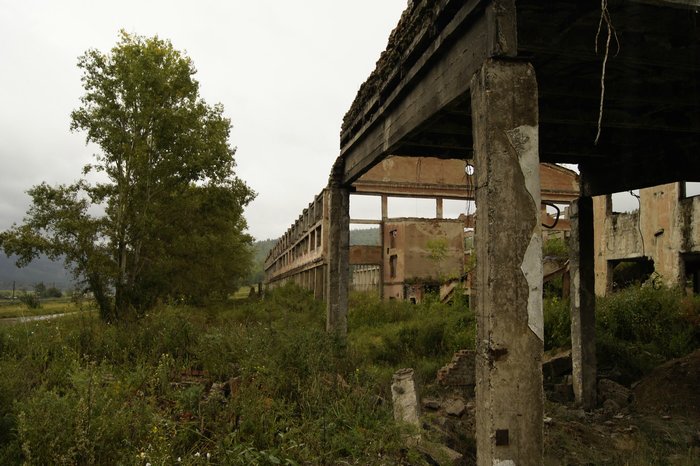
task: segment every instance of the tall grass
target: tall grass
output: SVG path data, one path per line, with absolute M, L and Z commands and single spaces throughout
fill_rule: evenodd
M 403 365 L 422 364 L 425 378 L 450 359 L 451 352 L 463 345 L 473 345 L 473 319 L 467 310 L 431 302 L 417 307 L 395 303 L 385 305 L 374 299 L 356 297 L 350 316 L 351 336 L 346 345 L 335 340 L 324 331 L 325 315 L 323 305 L 299 288 L 289 287 L 261 300 L 214 308 L 162 308 L 138 321 L 108 326 L 87 313 L 56 320 L 0 328 L 0 464 L 176 464 L 179 458 L 185 464 L 213 463 L 224 464 L 397 464 L 413 454 L 412 464 L 422 464 L 422 458 L 404 447 L 401 428 L 393 423 L 389 387 L 391 373 Z
M 421 456 L 404 444 L 402 428 L 392 421 L 390 383 L 393 372 L 402 367 L 413 367 L 423 388 L 434 380 L 436 370 L 448 362 L 455 350 L 474 347 L 475 317 L 464 303 L 445 305 L 430 297 L 424 303 L 380 302 L 375 296 L 352 295 L 347 343 L 338 341 L 324 332 L 325 307 L 300 288 L 286 287 L 260 301 L 253 300 L 206 308 L 164 307 L 135 322 L 107 326 L 94 315 L 83 313 L 57 320 L 0 327 L 0 464 L 178 464 L 262 464 L 424 464 Z M 683 297 L 678 291 L 662 289 L 617 294 L 599 304 L 598 329 L 599 359 L 603 365 L 613 360 L 643 371 L 643 351 L 666 359 L 698 345 L 699 300 Z M 567 342 L 568 305 L 558 301 L 545 312 L 545 327 L 550 334 L 549 346 Z
M 628 287 L 596 301 L 596 343 L 598 364 L 601 372 L 613 375 L 622 382 L 629 383 L 639 378 L 664 361 L 687 354 L 700 346 L 700 296 L 688 296 L 682 289 L 659 286 Z M 544 307 L 545 329 L 545 348 L 570 347 L 570 321 L 568 300 L 547 298 Z

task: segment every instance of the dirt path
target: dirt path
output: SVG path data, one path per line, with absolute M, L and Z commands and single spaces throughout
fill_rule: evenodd
M 78 310 L 73 312 L 61 313 L 43 315 L 18 317 L 0 318 L 0 325 L 5 324 L 10 325 L 8 324 L 23 323 L 37 321 L 50 320 L 70 315 L 78 314 Z

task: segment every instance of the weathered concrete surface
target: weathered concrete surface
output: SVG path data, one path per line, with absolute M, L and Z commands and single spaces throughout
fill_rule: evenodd
M 474 199 L 473 188 L 476 176 L 466 174 L 467 161 L 456 159 L 440 159 L 428 157 L 416 157 L 390 156 L 381 161 L 352 184 L 357 193 L 414 197 L 435 197 L 449 199 Z M 569 203 L 579 196 L 579 181 L 577 173 L 556 164 L 540 164 L 541 198 L 545 201 Z
M 460 277 L 464 267 L 464 229 L 461 221 L 454 219 L 402 219 L 387 219 L 384 224 L 383 244 L 384 248 L 384 298 L 404 299 L 404 284 L 408 281 L 438 281 L 450 277 Z
M 437 383 L 443 386 L 454 387 L 473 387 L 475 383 L 475 351 L 464 349 L 456 352 L 453 356 L 452 361 L 437 371 Z
M 349 255 L 349 261 L 350 265 L 382 265 L 382 246 L 354 245 L 350 246 Z
M 684 267 L 683 255 L 700 253 L 700 197 L 684 198 L 682 194 L 683 188 L 682 183 L 670 183 L 640 190 L 639 211 L 627 213 L 613 213 L 611 207 L 610 196 L 598 196 L 594 199 L 595 241 L 595 255 L 596 295 L 603 296 L 612 289 L 612 268 L 611 261 L 645 258 L 653 260 L 655 271 L 664 283 L 670 286 L 683 285 L 686 279 Z
M 477 463 L 484 466 L 512 464 L 540 466 L 543 459 L 543 394 L 541 364 L 543 349 L 542 320 L 542 263 L 541 252 L 537 85 L 534 72 L 530 64 L 493 60 L 487 60 L 471 81 L 473 128 L 477 181 L 477 221 L 476 225 L 477 273 L 477 383 L 476 387 Z
M 347 335 L 347 330 L 349 270 L 349 192 L 347 188 L 341 186 L 337 175 L 333 173 L 329 182 L 329 193 L 328 246 L 326 287 L 327 311 L 326 330 L 343 338 Z
M 413 369 L 405 368 L 396 372 L 393 376 L 391 389 L 393 406 L 394 418 L 397 421 L 406 423 L 414 426 L 420 428 L 420 418 L 419 404 Z
M 595 299 L 594 293 L 595 279 L 594 270 L 593 205 L 591 197 L 582 197 L 570 207 L 571 219 L 570 259 L 571 289 L 570 293 L 572 360 L 573 387 L 576 401 L 582 408 L 589 410 L 595 408 L 596 404 Z

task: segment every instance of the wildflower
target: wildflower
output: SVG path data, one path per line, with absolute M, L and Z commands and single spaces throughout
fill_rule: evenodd
M 207 460 L 210 460 L 211 456 L 211 455 L 208 451 L 206 454 Z
M 199 457 L 201 456 L 199 452 L 196 452 L 194 455 L 194 457 Z
M 179 464 L 182 460 L 181 459 L 181 457 L 177 457 L 177 461 Z

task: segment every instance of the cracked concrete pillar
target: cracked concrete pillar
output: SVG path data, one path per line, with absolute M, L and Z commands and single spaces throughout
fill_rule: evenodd
M 472 113 L 475 158 L 477 218 L 476 225 L 476 310 L 477 314 L 476 411 L 477 464 L 483 466 L 540 466 L 543 461 L 543 393 L 541 365 L 543 351 L 542 272 L 542 243 L 540 221 L 540 192 L 538 138 L 538 94 L 535 72 L 528 63 L 489 59 L 471 81 Z
M 571 205 L 570 212 L 571 235 L 570 240 L 570 265 L 571 285 L 570 300 L 573 386 L 576 403 L 586 410 L 595 409 L 597 402 L 596 356 L 595 329 L 595 291 L 593 204 L 591 197 L 581 197 Z
M 612 196 L 610 194 L 606 195 L 592 197 L 593 206 L 594 238 L 595 292 L 596 296 L 604 296 L 612 291 L 613 263 L 607 259 L 607 254 L 608 248 L 605 227 L 607 221 L 612 214 Z
M 343 173 L 335 173 L 339 170 L 335 166 L 329 184 L 329 230 L 328 261 L 326 281 L 326 301 L 327 315 L 326 328 L 328 332 L 336 333 L 339 337 L 344 338 L 347 333 L 349 266 L 349 190 L 341 184 L 340 179 Z
M 391 388 L 394 417 L 396 421 L 409 424 L 419 428 L 420 424 L 419 398 L 417 392 L 413 369 L 405 368 L 398 371 L 393 375 Z

